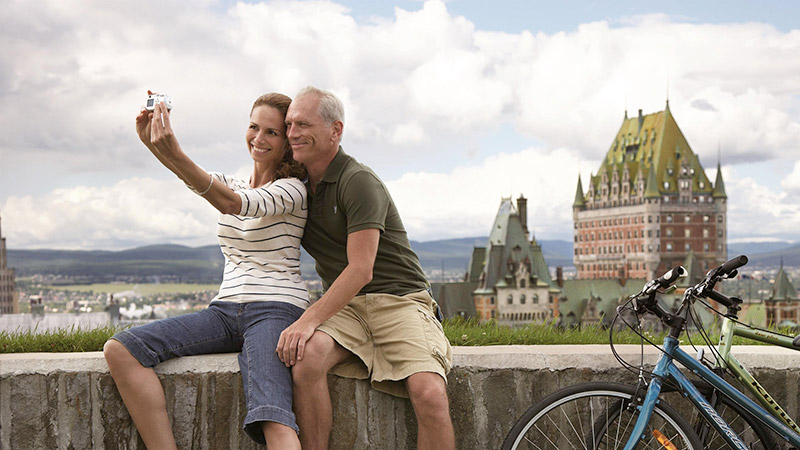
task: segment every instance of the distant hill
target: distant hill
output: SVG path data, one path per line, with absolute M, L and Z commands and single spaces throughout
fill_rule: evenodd
M 184 282 L 217 282 L 221 280 L 223 258 L 218 246 L 207 246 L 195 248 L 170 244 L 145 246 L 123 251 L 107 251 L 97 250 L 83 251 L 61 250 L 7 250 L 8 266 L 15 269 L 17 276 L 29 276 L 37 274 L 61 275 L 88 282 L 102 282 L 126 277 L 136 279 L 167 277 Z
M 123 278 L 156 280 L 162 278 L 169 278 L 184 282 L 221 282 L 223 259 L 218 246 L 189 247 L 180 245 L 165 244 L 147 246 L 121 251 L 17 250 L 7 249 L 8 265 L 16 270 L 17 276 L 30 276 L 36 274 L 64 275 L 84 282 L 100 282 Z M 443 268 L 448 272 L 465 272 L 474 248 L 487 245 L 488 237 L 472 237 L 421 242 L 412 241 L 411 246 L 419 256 L 424 269 L 428 272 L 439 271 Z M 737 243 L 728 246 L 729 257 L 745 253 L 750 259 L 749 267 L 777 267 L 783 258 L 784 266 L 800 266 L 800 244 L 784 243 Z M 572 266 L 572 242 L 560 240 L 539 240 L 547 263 L 551 268 Z M 314 261 L 306 252 L 301 251 L 301 269 L 305 278 L 315 278 Z
M 753 251 L 766 244 L 752 244 L 743 246 L 740 244 L 728 246 L 728 256 L 733 257 L 742 254 L 748 255 L 749 261 L 746 268 L 774 268 L 780 266 L 782 262 L 786 267 L 800 267 L 800 244 L 783 243 L 783 245 L 770 245 L 766 247 L 772 250 L 759 252 Z

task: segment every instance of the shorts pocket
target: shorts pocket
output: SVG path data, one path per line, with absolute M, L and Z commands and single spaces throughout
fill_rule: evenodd
M 448 356 L 450 353 L 450 345 L 444 333 L 441 323 L 427 311 L 421 308 L 417 308 L 421 316 L 426 340 L 432 357 L 443 366 L 445 373 L 449 372 L 452 366 L 450 358 Z

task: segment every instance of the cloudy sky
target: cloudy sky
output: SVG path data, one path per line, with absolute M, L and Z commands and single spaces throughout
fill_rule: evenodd
M 0 217 L 9 248 L 120 249 L 165 242 L 196 246 L 214 243 L 215 210 L 195 196 L 153 158 L 135 135 L 134 120 L 149 88 L 174 96 L 173 126 L 184 149 L 204 168 L 246 175 L 251 169 L 244 139 L 250 105 L 258 95 L 272 90 L 292 95 L 308 84 L 332 90 L 344 100 L 346 111 L 344 149 L 377 171 L 389 186 L 412 239 L 420 241 L 487 235 L 501 198 L 523 194 L 529 199 L 529 220 L 537 238 L 571 240 L 572 204 L 577 179 L 596 171 L 626 113 L 663 111 L 666 99 L 684 134 L 713 181 L 720 154 L 729 200 L 729 239 L 800 241 L 800 27 L 799 2 L 702 1 L 652 2 L 630 1 L 557 2 L 454 0 L 376 2 L 371 0 L 329 1 L 42 0 L 33 8 L 24 0 L 5 0 L 0 5 L 4 24 L 0 31 Z

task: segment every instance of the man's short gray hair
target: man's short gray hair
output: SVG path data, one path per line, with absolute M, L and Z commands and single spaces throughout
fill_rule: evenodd
M 299 91 L 295 97 L 296 100 L 307 95 L 313 95 L 319 97 L 319 112 L 322 119 L 328 123 L 333 123 L 335 120 L 344 123 L 344 108 L 342 103 L 333 93 L 311 86 L 307 86 Z

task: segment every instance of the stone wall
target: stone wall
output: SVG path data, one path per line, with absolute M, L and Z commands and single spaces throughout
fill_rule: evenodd
M 0 354 L 0 449 L 81 449 L 116 450 L 144 448 L 111 379 L 101 353 L 75 354 Z M 591 346 L 522 346 L 458 347 L 454 349 L 454 368 L 447 379 L 452 415 L 459 449 L 497 449 L 515 421 L 529 406 L 559 388 L 585 381 L 633 380 L 634 376 L 620 367 L 606 345 Z M 256 445 L 241 431 L 244 409 L 241 383 L 235 354 L 223 354 L 181 358 L 164 363 L 156 368 L 165 387 L 169 412 L 179 449 L 248 449 L 265 448 Z M 368 383 L 331 376 L 329 380 L 334 412 L 330 449 L 360 450 L 365 449 L 415 449 L 416 420 L 409 402 L 374 391 Z M 799 403 L 800 353 L 773 347 L 744 346 L 734 349 L 737 355 L 796 418 Z M 625 359 L 635 363 L 639 357 L 639 346 L 617 346 Z M 653 349 L 647 349 L 647 359 L 652 362 L 658 356 Z

